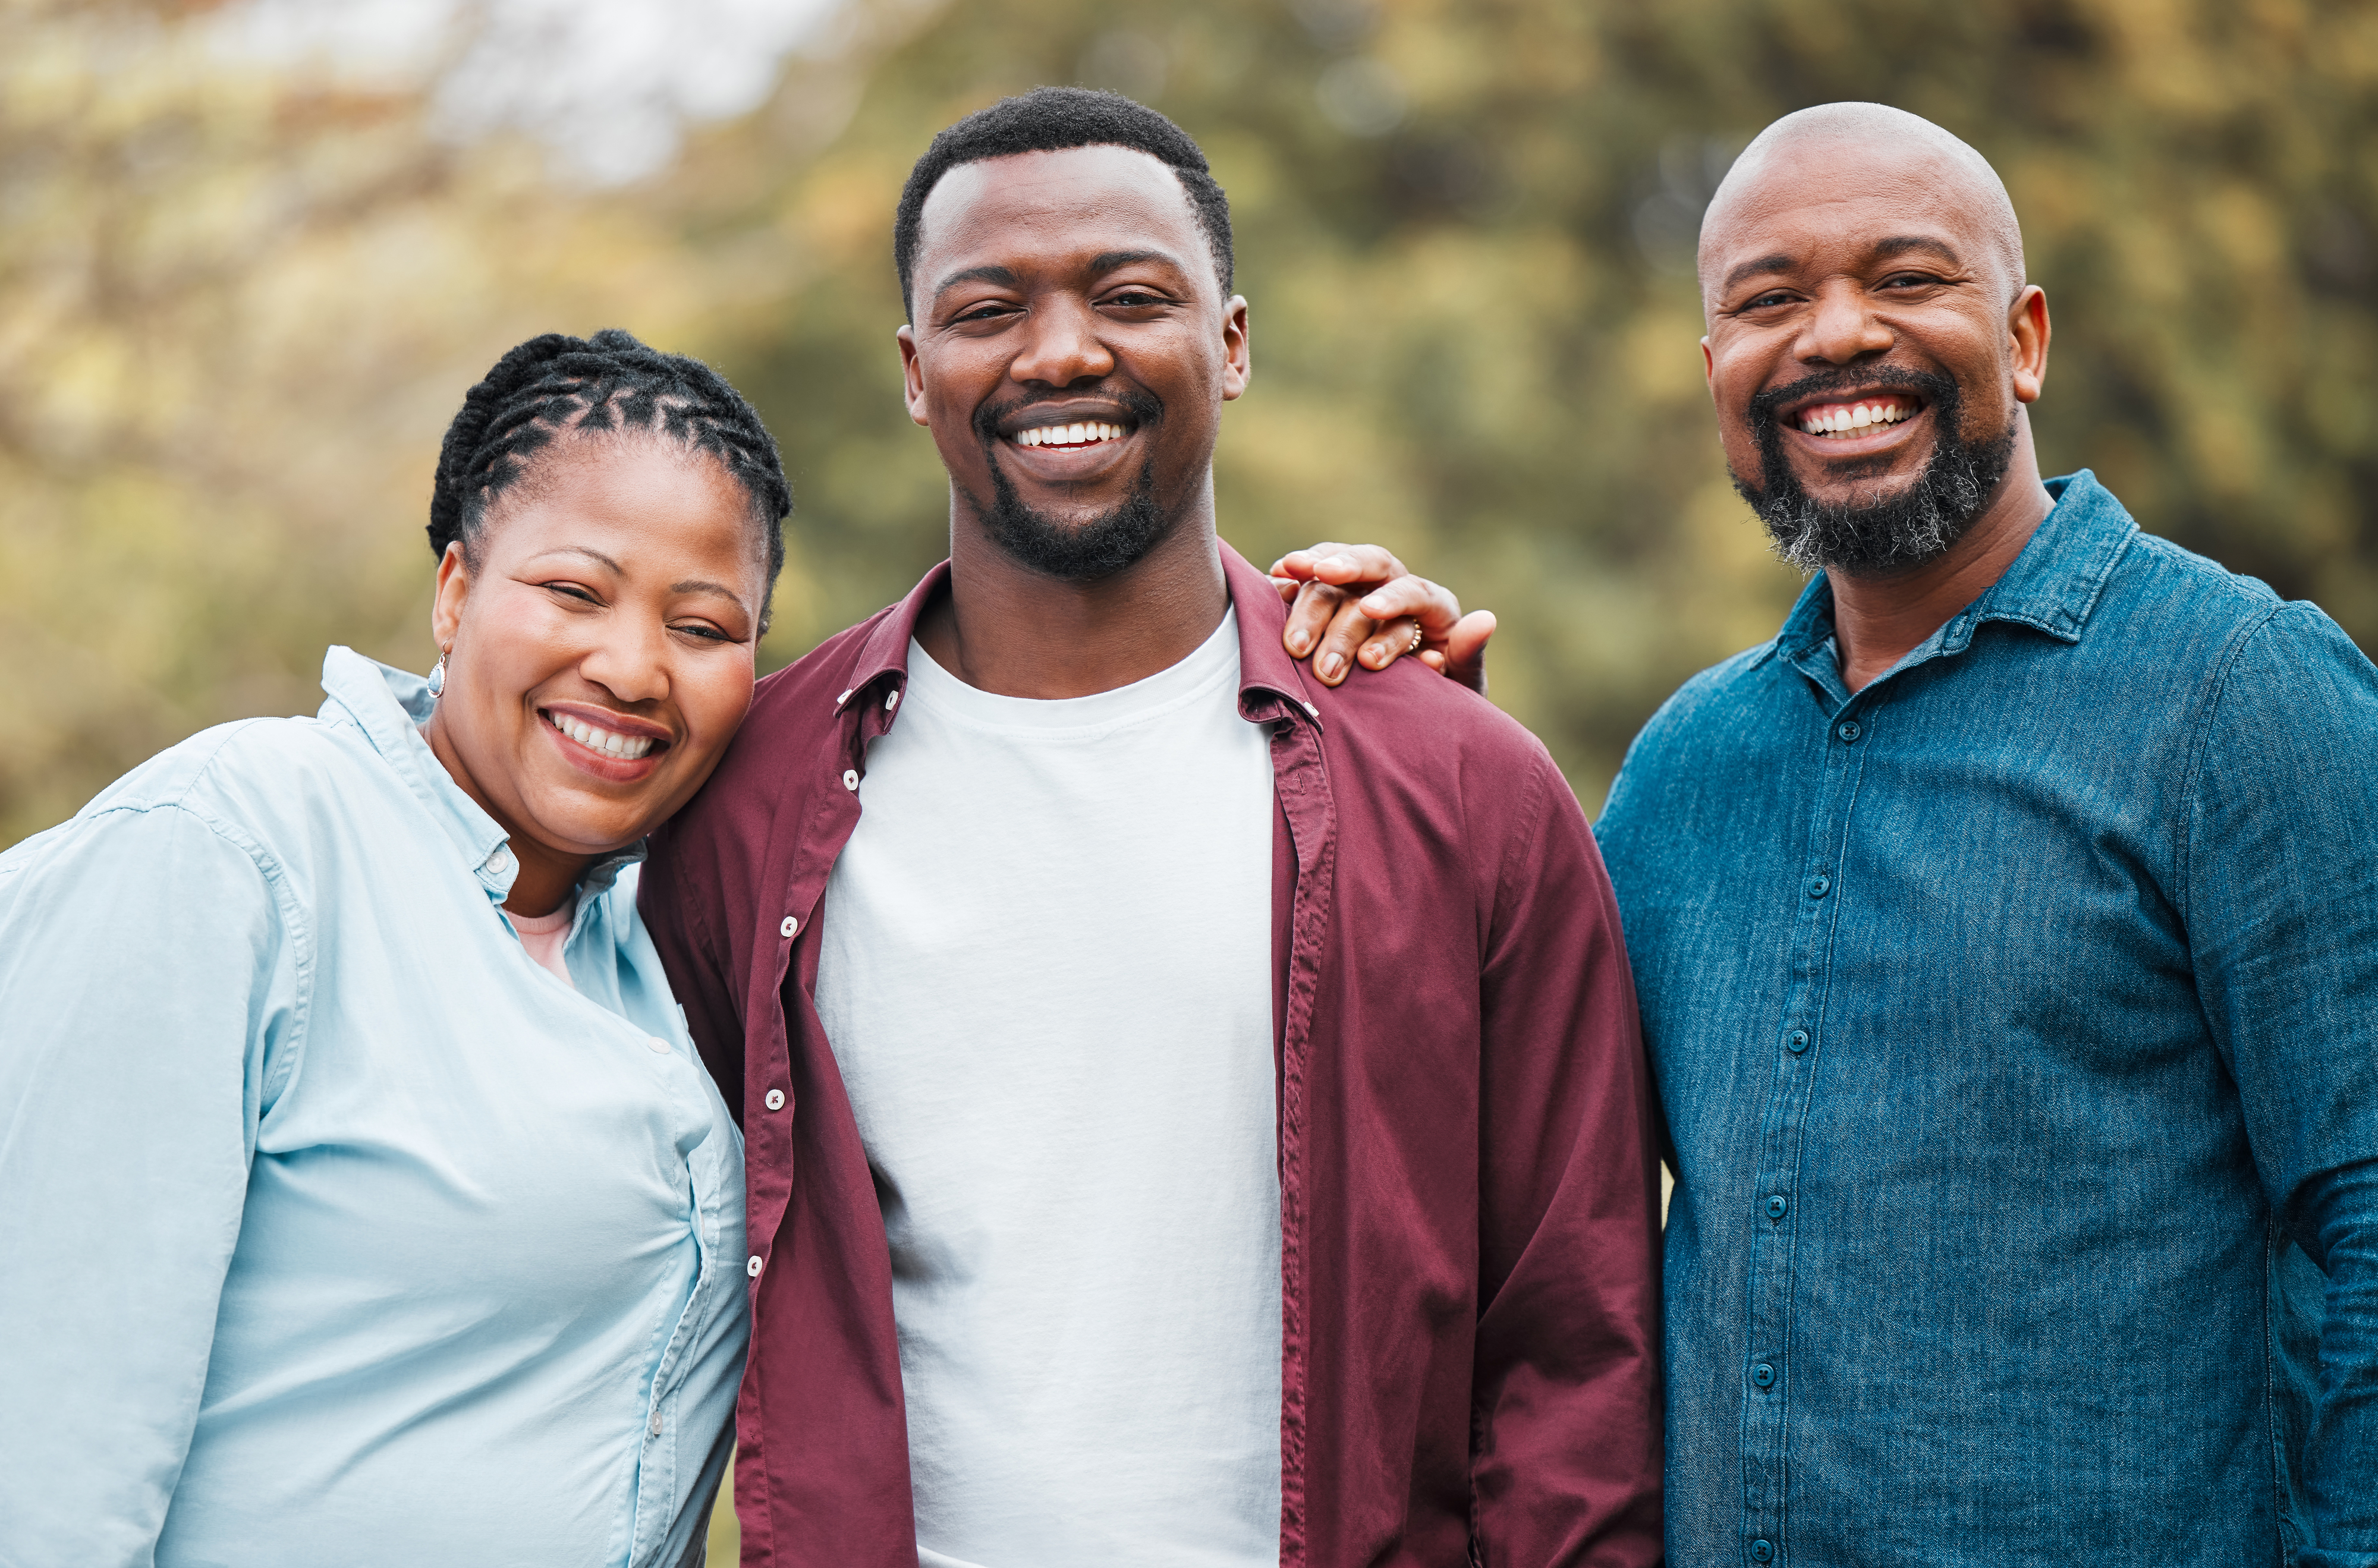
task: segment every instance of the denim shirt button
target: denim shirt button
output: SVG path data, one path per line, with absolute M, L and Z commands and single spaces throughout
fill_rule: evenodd
M 1775 1380 L 1775 1373 L 1771 1365 L 1765 1363 L 1758 1363 L 1751 1369 L 1751 1376 L 1753 1382 L 1759 1387 L 1764 1388 L 1771 1386 Z
M 1788 1202 L 1783 1195 L 1772 1195 L 1767 1200 L 1765 1207 L 1767 1215 L 1773 1219 L 1782 1219 L 1788 1210 Z
M 1750 1553 L 1754 1561 L 1763 1563 L 1771 1562 L 1774 1554 L 1771 1543 L 1760 1538 L 1751 1544 Z
M 1821 899 L 1827 895 L 1832 885 L 1830 878 L 1822 874 L 1818 874 L 1810 879 L 1807 887 L 1808 896 L 1811 899 Z
M 1854 743 L 1860 737 L 1862 731 L 1861 725 L 1855 721 L 1845 721 L 1837 727 L 1836 733 L 1841 740 L 1845 743 Z
M 1793 1029 L 1785 1035 L 1784 1042 L 1786 1047 L 1795 1054 L 1805 1052 L 1808 1048 L 1810 1042 L 1810 1037 L 1805 1029 Z

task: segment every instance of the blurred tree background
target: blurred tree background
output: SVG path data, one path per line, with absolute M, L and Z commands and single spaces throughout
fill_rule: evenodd
M 119 771 L 209 722 L 313 709 L 321 647 L 335 640 L 418 668 L 430 660 L 426 502 L 438 437 L 465 388 L 515 340 L 616 324 L 722 365 L 778 432 L 799 497 L 769 666 L 896 596 L 944 549 L 946 491 L 929 440 L 900 410 L 889 217 L 908 164 L 941 124 L 1035 82 L 1107 85 L 1161 107 L 1204 142 L 1233 202 L 1258 376 L 1227 419 L 1218 476 L 1224 534 L 1257 562 L 1315 538 L 1372 538 L 1500 616 L 1495 695 L 1549 741 L 1591 809 L 1641 720 L 1689 672 L 1770 634 L 1797 588 L 1726 485 L 1699 380 L 1691 250 L 1700 208 L 1735 150 L 1776 114 L 1832 98 L 1880 99 L 1929 116 L 1979 147 L 2007 179 L 2059 328 L 2048 396 L 2033 414 L 2050 471 L 2094 466 L 2148 527 L 2311 600 L 2378 645 L 2378 6 L 2297 0 L 1844 0 L 1822 7 L 1765 0 L 1213 0 L 1193 8 L 1121 0 L 781 0 L 775 32 L 748 42 L 767 0 L 691 7 L 644 54 L 727 21 L 658 98 L 597 83 L 569 114 L 521 113 L 559 70 L 502 6 L 412 1 L 441 20 L 426 48 L 290 47 L 290 0 L 262 34 L 249 6 L 0 0 L 0 640 L 18 739 L 0 755 L 0 845 L 63 818 Z M 490 70 L 490 48 L 526 56 L 511 78 Z

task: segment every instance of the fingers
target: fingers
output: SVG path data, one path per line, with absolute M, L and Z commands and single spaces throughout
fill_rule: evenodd
M 1327 542 L 1284 556 L 1271 567 L 1270 575 L 1291 610 L 1283 631 L 1283 643 L 1293 658 L 1314 657 L 1315 674 L 1327 685 L 1336 686 L 1351 672 L 1357 647 L 1375 628 L 1375 618 L 1347 613 L 1354 595 L 1386 585 L 1405 575 L 1401 563 L 1385 547 Z
M 1339 599 L 1313 655 L 1313 672 L 1326 686 L 1336 687 L 1352 672 L 1353 661 L 1367 639 L 1379 629 L 1379 623 L 1363 614 L 1351 594 L 1334 589 Z
M 1361 664 L 1373 670 L 1383 670 L 1398 659 L 1411 655 L 1425 644 L 1425 638 L 1416 640 L 1413 634 L 1419 623 L 1411 616 L 1398 616 L 1377 624 L 1375 632 L 1358 648 L 1356 658 Z
M 1487 644 L 1497 626 L 1493 612 L 1481 610 L 1460 617 L 1449 633 L 1444 652 L 1433 661 L 1434 666 L 1483 696 L 1488 688 L 1484 659 Z
M 1293 658 L 1303 659 L 1320 643 L 1334 618 L 1353 595 L 1350 591 L 1314 581 L 1293 582 L 1296 592 L 1283 634 L 1283 643 Z
M 1327 543 L 1285 555 L 1272 569 L 1270 575 L 1361 588 L 1384 583 L 1405 575 L 1405 569 L 1394 555 L 1381 546 Z
M 1461 617 L 1458 600 L 1441 586 L 1409 574 L 1393 553 L 1381 546 L 1327 542 L 1281 557 L 1269 569 L 1276 587 L 1291 606 L 1282 641 L 1293 658 L 1311 658 L 1315 677 L 1328 687 L 1341 684 L 1358 664 L 1382 670 L 1415 649 L 1414 629 L 1419 628 L 1421 648 L 1442 652 Z M 1446 667 L 1442 655 L 1431 666 Z
M 1363 595 L 1357 604 L 1362 613 L 1382 625 L 1392 618 L 1405 617 L 1420 625 L 1429 644 L 1442 644 L 1462 616 L 1459 602 L 1450 591 L 1426 579 L 1406 574 Z M 1402 640 L 1408 645 L 1410 639 L 1408 628 Z
M 1348 546 L 1336 543 L 1325 542 L 1303 549 L 1291 552 L 1275 562 L 1268 574 L 1276 579 L 1285 577 L 1297 581 L 1312 581 L 1314 566 L 1319 559 L 1345 552 Z

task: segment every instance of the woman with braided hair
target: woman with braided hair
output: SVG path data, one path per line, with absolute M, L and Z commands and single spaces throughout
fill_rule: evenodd
M 723 1471 L 747 1334 L 741 1137 L 693 1049 L 634 905 L 642 839 L 702 785 L 748 708 L 789 499 L 774 443 L 750 406 L 709 368 L 614 331 L 524 342 L 474 388 L 444 442 L 431 509 L 439 664 L 426 680 L 331 648 L 318 717 L 249 721 L 208 730 L 131 772 L 67 822 L 0 856 L 0 1400 L 18 1427 L 0 1479 L 0 1562 L 113 1565 L 607 1564 L 665 1568 L 701 1562 L 707 1508 Z

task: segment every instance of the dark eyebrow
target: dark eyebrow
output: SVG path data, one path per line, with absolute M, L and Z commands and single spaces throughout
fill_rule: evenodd
M 1177 270 L 1185 270 L 1179 260 L 1169 253 L 1151 248 L 1104 252 L 1092 258 L 1089 269 L 1094 275 L 1100 275 L 1138 262 L 1156 262 L 1170 266 Z
M 990 282 L 1008 287 L 1017 287 L 1019 280 L 1012 269 L 993 264 L 963 269 L 945 277 L 935 287 L 934 295 L 936 299 L 953 288 L 969 281 Z
M 1913 252 L 1921 252 L 1932 255 L 1952 265 L 1959 264 L 1960 258 L 1955 251 L 1944 242 L 1932 237 L 1909 235 L 1888 238 L 1877 243 L 1872 251 L 1875 259 L 1880 260 Z
M 670 591 L 674 593 L 703 593 L 724 597 L 736 604 L 739 608 L 743 606 L 741 596 L 731 589 L 717 583 L 702 580 L 689 580 L 672 583 Z
M 1787 270 L 1794 265 L 1794 257 L 1782 253 L 1773 253 L 1757 259 L 1737 265 L 1727 273 L 1723 289 L 1729 293 L 1743 281 L 1763 273 Z
M 726 598 L 740 608 L 745 606 L 741 595 L 727 586 L 704 580 L 686 580 L 671 584 L 672 593 L 704 593 Z M 615 575 L 626 576 L 625 569 L 613 558 L 590 547 L 580 545 L 563 545 L 543 552 L 532 560 L 554 554 L 565 554 L 582 557 L 601 564 Z
M 578 545 L 564 545 L 542 552 L 533 560 L 555 554 L 568 554 L 584 557 L 600 564 L 616 575 L 625 576 L 624 569 L 618 561 L 609 557 L 589 547 Z
M 1940 239 L 1921 235 L 1898 235 L 1877 241 L 1869 253 L 1871 261 L 1880 261 L 1916 251 L 1933 256 L 1952 266 L 1961 264 L 1961 259 L 1951 246 Z M 1783 253 L 1774 253 L 1736 266 L 1727 273 L 1723 289 L 1728 293 L 1747 280 L 1769 272 L 1789 271 L 1796 258 Z

